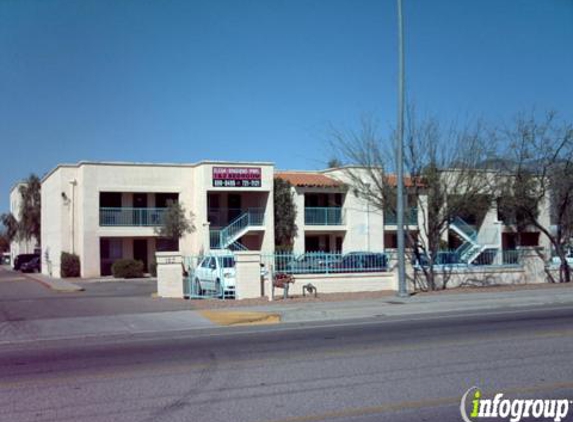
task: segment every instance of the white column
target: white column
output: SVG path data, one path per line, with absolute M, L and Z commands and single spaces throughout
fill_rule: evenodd
M 210 250 L 210 222 L 207 222 L 202 224 L 203 232 L 203 252 L 207 254 Z
M 547 275 L 545 269 L 545 262 L 547 258 L 542 252 L 540 254 L 539 248 L 533 247 L 522 247 L 518 249 L 523 253 L 521 257 L 524 270 L 524 280 L 526 284 L 537 283 L 543 283 L 547 282 Z
M 236 299 L 255 298 L 261 297 L 261 256 L 259 251 L 242 251 L 240 252 L 235 252 L 236 284 Z
M 184 281 L 182 273 L 183 269 L 182 264 L 182 257 L 179 252 L 156 252 L 157 272 L 157 293 L 159 297 L 170 298 L 184 298 Z
M 292 188 L 295 195 L 294 200 L 296 208 L 296 217 L 295 222 L 298 228 L 297 233 L 294 239 L 293 250 L 294 254 L 301 254 L 305 252 L 305 199 L 304 190 Z

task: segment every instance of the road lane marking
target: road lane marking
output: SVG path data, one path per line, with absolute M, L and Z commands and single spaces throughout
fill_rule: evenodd
M 29 279 L 25 277 L 2 277 L 4 278 L 0 278 L 0 282 L 7 282 L 24 281 L 28 281 Z

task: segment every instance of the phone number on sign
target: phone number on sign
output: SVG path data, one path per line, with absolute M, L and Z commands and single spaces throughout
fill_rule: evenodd
M 238 188 L 243 187 L 261 187 L 261 180 L 213 180 L 213 187 L 234 187 Z

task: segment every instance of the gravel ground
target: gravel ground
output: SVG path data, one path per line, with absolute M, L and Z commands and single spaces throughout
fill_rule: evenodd
M 323 294 L 319 294 L 317 298 L 308 296 L 304 297 L 300 295 L 291 295 L 288 299 L 284 299 L 282 296 L 276 297 L 274 301 L 270 301 L 266 298 L 245 299 L 238 301 L 233 300 L 203 299 L 194 299 L 189 301 L 194 309 L 214 309 L 238 307 L 243 307 L 263 305 L 267 306 L 288 304 L 307 303 L 336 302 L 352 300 L 364 300 L 390 298 L 395 297 L 396 293 L 393 291 L 378 291 L 375 292 L 337 293 Z M 573 288 L 573 283 L 565 283 L 555 284 L 538 284 L 520 285 L 479 287 L 475 286 L 454 288 L 446 290 L 427 292 L 416 292 L 415 295 L 426 296 L 449 294 L 466 294 L 490 292 L 501 292 L 527 290 L 550 289 Z
M 194 309 L 215 309 L 233 307 L 268 305 L 278 305 L 304 303 L 337 302 L 341 301 L 375 299 L 395 296 L 395 292 L 391 291 L 380 291 L 376 292 L 339 293 L 319 294 L 317 298 L 308 296 L 304 297 L 301 295 L 291 295 L 287 300 L 280 296 L 271 301 L 266 298 L 259 298 L 238 300 L 200 299 L 194 299 L 190 300 L 191 304 Z

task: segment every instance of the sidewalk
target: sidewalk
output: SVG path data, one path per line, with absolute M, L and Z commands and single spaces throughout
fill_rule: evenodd
M 482 311 L 501 310 L 505 311 L 532 306 L 559 306 L 568 305 L 573 308 L 573 288 L 557 288 L 502 292 L 466 293 L 438 295 L 419 295 L 403 299 L 392 297 L 341 302 L 282 304 L 276 303 L 262 306 L 236 307 L 224 309 L 196 311 L 192 310 L 139 314 L 45 319 L 26 321 L 9 321 L 0 323 L 0 344 L 5 344 L 43 340 L 83 338 L 113 335 L 130 335 L 146 333 L 193 330 L 233 325 L 247 325 L 265 323 L 304 323 L 338 321 L 353 319 L 403 317 L 417 318 L 426 315 L 454 312 L 475 313 Z
M 417 295 L 407 298 L 389 297 L 373 300 L 289 305 L 259 306 L 242 309 L 250 311 L 279 313 L 282 322 L 306 322 L 327 320 L 332 321 L 358 318 L 408 316 L 423 315 L 437 313 L 460 312 L 474 313 L 479 310 L 508 309 L 524 307 L 548 305 L 555 306 L 570 304 L 573 308 L 573 288 L 558 288 L 500 292 L 431 294 L 427 295 Z

